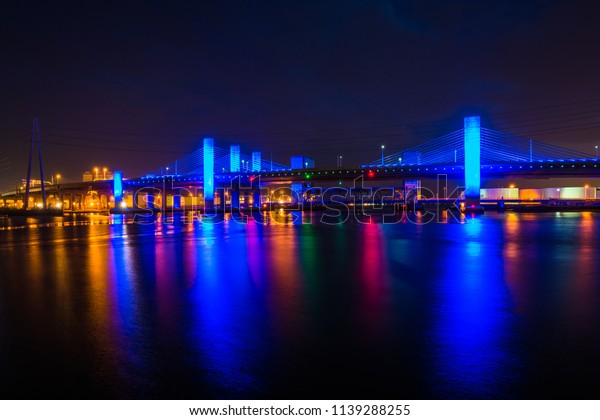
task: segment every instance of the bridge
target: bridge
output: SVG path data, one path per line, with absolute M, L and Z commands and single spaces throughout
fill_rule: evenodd
M 484 128 L 480 124 L 480 116 L 465 117 L 462 129 L 419 145 L 385 155 L 379 160 L 354 167 L 315 167 L 312 159 L 301 156 L 292 157 L 290 166 L 263 159 L 261 152 L 242 153 L 239 144 L 226 149 L 215 146 L 214 138 L 205 138 L 195 151 L 139 178 L 124 178 L 122 171 L 115 171 L 114 180 L 104 180 L 63 184 L 30 189 L 30 200 L 21 207 L 31 208 L 41 196 L 46 195 L 46 203 L 37 203 L 38 207 L 60 207 L 67 211 L 96 211 L 100 210 L 129 211 L 148 209 L 174 209 L 257 206 L 265 203 L 309 200 L 312 192 L 328 187 L 351 185 L 355 190 L 363 190 L 363 183 L 373 186 L 386 186 L 396 192 L 401 200 L 406 199 L 403 193 L 408 186 L 419 188 L 422 179 L 452 179 L 465 188 L 459 193 L 468 207 L 480 206 L 481 179 L 495 179 L 507 177 L 532 178 L 576 178 L 600 176 L 600 159 L 596 156 L 541 142 Z M 4 204 L 12 199 L 14 203 L 18 201 L 20 191 L 3 193 Z

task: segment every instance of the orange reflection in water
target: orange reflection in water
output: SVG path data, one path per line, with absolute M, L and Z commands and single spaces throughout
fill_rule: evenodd
M 263 241 L 264 249 L 257 248 L 248 250 L 249 253 L 265 252 L 262 256 L 255 255 L 254 258 L 263 258 L 269 281 L 266 292 L 270 311 L 272 315 L 271 320 L 279 334 L 283 336 L 290 336 L 290 331 L 294 331 L 293 336 L 300 341 L 306 334 L 306 315 L 304 311 L 304 301 L 305 281 L 299 260 L 298 233 L 294 225 L 274 225 L 269 227 L 270 231 L 267 238 Z
M 522 216 L 514 213 L 506 213 L 506 217 L 503 225 L 504 243 L 503 247 L 504 275 L 505 281 L 514 301 L 516 313 L 524 313 L 529 299 L 533 292 L 532 285 L 528 278 L 531 262 L 527 253 L 533 251 L 529 248 L 524 248 L 520 237 L 523 224 L 531 215 L 526 215 L 522 221 Z
M 86 263 L 84 267 L 86 272 L 85 277 L 88 282 L 87 287 L 87 295 L 89 335 L 92 351 L 97 354 L 93 358 L 106 367 L 101 371 L 103 375 L 115 375 L 118 370 L 119 350 L 120 346 L 114 344 L 121 342 L 122 338 L 118 334 L 120 323 L 118 312 L 118 293 L 116 284 L 117 278 L 115 269 L 116 265 L 114 251 L 108 245 L 108 240 L 104 237 L 98 237 L 98 234 L 107 232 L 107 227 L 99 225 L 89 225 L 87 246 L 84 254 Z M 117 381 L 113 378 L 112 383 Z

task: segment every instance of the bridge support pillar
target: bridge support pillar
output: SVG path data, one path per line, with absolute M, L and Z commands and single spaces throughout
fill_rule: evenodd
M 155 198 L 154 193 L 147 193 L 146 200 L 146 207 L 149 209 L 154 209 L 155 205 Z
M 205 208 L 214 208 L 214 138 L 204 138 L 203 143 L 203 174 L 204 200 Z
M 113 188 L 114 204 L 117 209 L 121 208 L 121 205 L 123 197 L 123 185 L 122 181 L 123 175 L 122 171 L 114 171 L 113 176 Z
M 481 175 L 481 141 L 480 116 L 472 116 L 464 118 L 464 130 L 465 172 L 465 205 L 470 211 L 475 210 L 481 210 L 480 199 Z
M 231 187 L 231 210 L 239 210 L 240 208 L 240 191 L 239 178 L 237 178 L 232 182 Z
M 166 183 L 164 179 L 163 178 L 163 183 L 162 188 L 160 193 L 161 199 L 161 207 L 160 207 L 163 214 L 163 218 L 166 215 L 168 200 L 167 201 L 168 196 L 168 192 L 166 187 Z
M 305 189 L 305 184 L 303 183 L 293 183 L 291 184 L 292 202 L 296 202 L 298 204 L 302 204 L 303 202 L 303 196 Z
M 260 208 L 261 206 L 261 192 L 260 187 L 254 187 L 252 190 L 252 206 L 255 208 Z

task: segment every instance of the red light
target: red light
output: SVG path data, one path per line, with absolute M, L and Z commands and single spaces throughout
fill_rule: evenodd
M 471 205 L 471 208 L 475 208 L 475 205 Z
M 250 176 L 249 179 L 251 183 L 253 181 L 255 177 L 254 176 Z
M 373 171 L 369 170 L 368 175 L 370 177 L 374 177 L 375 175 Z

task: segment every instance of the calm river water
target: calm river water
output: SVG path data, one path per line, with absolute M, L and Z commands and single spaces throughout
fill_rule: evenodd
M 0 397 L 4 399 L 209 399 L 213 398 L 368 399 L 600 399 L 600 392 L 600 213 L 513 214 L 505 213 L 466 219 L 466 223 L 390 224 L 346 222 L 340 225 L 235 223 L 139 225 L 109 218 L 0 221 Z

